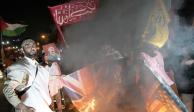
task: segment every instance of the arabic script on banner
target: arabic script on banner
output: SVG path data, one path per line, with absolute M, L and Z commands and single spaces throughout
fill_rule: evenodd
M 49 8 L 56 23 L 61 26 L 62 25 L 70 24 L 78 22 L 82 20 L 83 18 L 93 14 L 96 10 L 97 4 L 96 0 L 74 0 L 74 1 L 60 5 L 52 7 L 49 7 Z

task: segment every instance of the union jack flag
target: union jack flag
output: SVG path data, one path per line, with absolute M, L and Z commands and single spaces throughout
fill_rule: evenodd
M 65 90 L 65 91 L 72 101 L 72 102 L 77 109 L 83 108 L 83 104 L 84 106 L 90 99 L 91 101 L 91 97 L 94 90 L 94 83 L 91 70 L 90 70 L 88 66 L 86 67 L 81 69 L 70 74 L 66 76 L 63 76 L 63 86 Z

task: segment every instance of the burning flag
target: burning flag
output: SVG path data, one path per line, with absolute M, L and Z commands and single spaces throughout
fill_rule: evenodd
M 94 107 L 88 107 L 90 103 L 94 102 L 94 99 L 92 99 L 92 94 L 94 90 L 94 82 L 90 68 L 91 67 L 85 67 L 73 73 L 63 77 L 64 89 L 65 91 L 69 96 L 72 101 L 72 102 L 77 109 L 82 112 L 87 112 L 87 111 L 84 110 L 89 110 L 93 108 Z M 93 111 L 88 111 L 88 112 L 92 112 Z
M 180 99 L 175 93 L 176 92 L 172 90 L 174 82 L 169 78 L 164 69 L 164 64 L 162 56 L 159 52 L 155 51 L 156 56 L 154 57 L 152 57 L 145 53 L 142 53 L 142 57 L 144 58 L 144 66 L 141 68 L 144 68 L 143 73 L 144 76 L 141 77 L 145 78 L 139 83 L 142 83 L 141 88 L 143 96 L 144 95 L 146 106 L 147 111 L 150 112 L 187 112 L 187 109 Z
M 185 109 L 184 105 L 176 95 L 172 93 L 172 89 L 167 85 L 170 84 L 171 86 L 172 82 L 171 81 L 164 85 L 164 83 L 156 79 L 159 77 L 160 79 L 163 74 L 162 69 L 157 72 L 152 71 L 153 66 L 155 66 L 155 70 L 159 69 L 154 65 L 145 64 L 148 62 L 146 61 L 151 62 L 151 60 L 143 60 L 146 62 L 143 64 L 141 64 L 141 72 L 134 71 L 132 65 L 128 65 L 125 63 L 127 60 L 123 58 L 118 60 L 110 60 L 96 63 L 85 67 L 73 73 L 63 77 L 64 89 L 65 91 L 71 99 L 75 107 L 81 112 L 181 112 Z M 143 73 L 140 75 L 141 79 L 137 84 L 135 77 L 137 73 Z M 161 75 L 155 75 L 155 73 L 159 73 Z

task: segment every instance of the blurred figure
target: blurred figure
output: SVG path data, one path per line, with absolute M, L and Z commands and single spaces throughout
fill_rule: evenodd
M 61 73 L 62 75 L 60 67 L 58 63 L 60 59 L 60 55 L 59 51 L 56 47 L 54 43 L 52 43 L 50 44 L 45 45 L 44 44 L 43 49 L 45 53 L 44 60 L 47 65 L 45 67 L 49 72 L 50 79 L 49 82 L 49 89 L 52 100 L 52 102 L 51 106 L 52 110 L 55 110 L 54 103 L 55 99 L 56 100 L 57 108 L 57 112 L 62 112 L 62 104 L 61 99 L 62 101 L 61 93 L 60 89 L 64 86 L 62 86 Z
M 59 50 L 56 51 L 54 47 L 50 46 L 48 49 L 48 60 L 60 60 L 60 55 Z
M 3 73 L 0 69 L 0 79 L 3 79 L 4 78 Z

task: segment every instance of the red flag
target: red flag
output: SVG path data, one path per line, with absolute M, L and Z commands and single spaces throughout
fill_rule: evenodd
M 4 20 L 0 18 L 0 31 L 1 31 L 8 27 L 7 23 L 4 21 L 2 21 Z
M 72 24 L 80 21 L 84 19 L 85 18 L 90 16 L 96 12 L 97 4 L 98 4 L 98 0 L 74 0 L 71 2 L 67 3 L 51 7 L 49 7 L 49 9 L 54 19 L 55 23 L 61 26 L 63 25 Z

